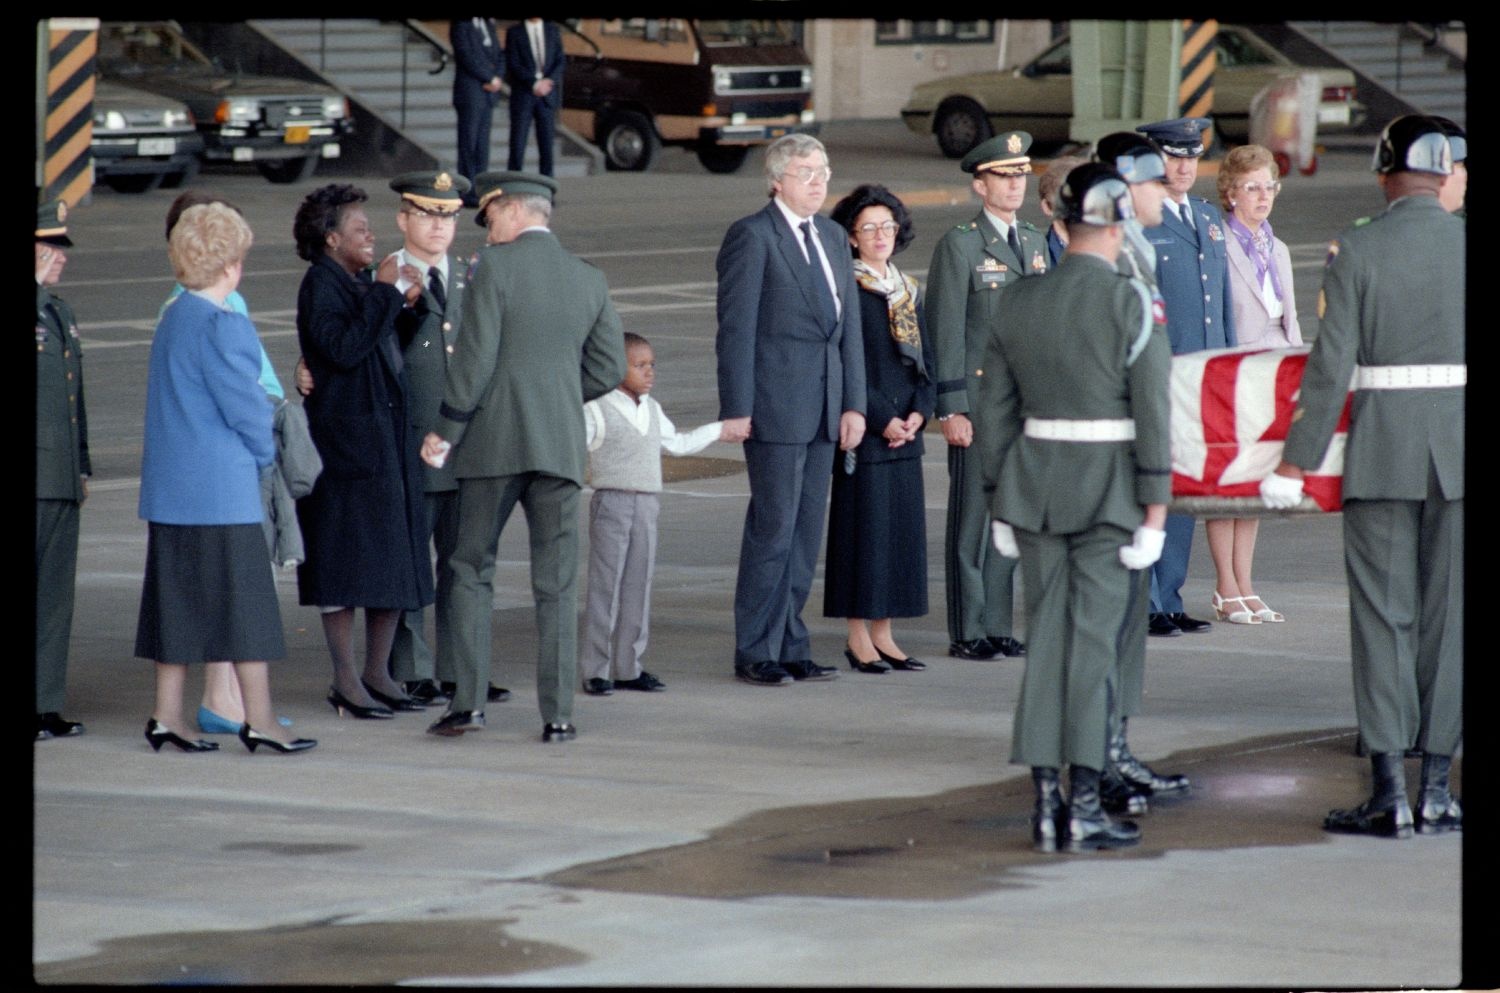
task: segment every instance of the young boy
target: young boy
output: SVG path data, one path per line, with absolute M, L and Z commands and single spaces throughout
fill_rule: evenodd
M 584 645 L 579 664 L 586 694 L 609 695 L 617 688 L 650 691 L 665 689 L 665 683 L 640 667 L 648 638 L 650 594 L 656 548 L 659 495 L 662 485 L 660 450 L 678 456 L 696 453 L 722 438 L 722 422 L 711 423 L 681 435 L 650 394 L 655 374 L 654 352 L 645 338 L 629 332 L 624 334 L 627 363 L 625 379 L 615 390 L 584 405 L 593 494 L 590 510 L 590 544 Z

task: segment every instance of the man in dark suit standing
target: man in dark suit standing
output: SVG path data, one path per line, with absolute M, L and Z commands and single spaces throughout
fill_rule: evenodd
M 560 31 L 557 25 L 539 18 L 528 18 L 507 29 L 505 51 L 505 79 L 510 88 L 509 110 L 510 130 L 508 169 L 522 170 L 528 134 L 535 119 L 539 156 L 539 172 L 552 177 L 556 117 L 561 107 L 562 77 L 565 62 Z
M 459 173 L 469 180 L 488 169 L 491 131 L 494 107 L 498 103 L 502 79 L 506 70 L 504 53 L 500 49 L 496 25 L 493 18 L 457 18 L 451 22 L 450 35 L 455 61 L 453 103 L 458 117 L 457 165 Z M 465 204 L 472 206 L 472 195 L 465 195 Z
M 769 145 L 764 162 L 771 203 L 729 227 L 718 255 L 717 352 L 720 413 L 726 441 L 743 441 L 751 494 L 743 534 L 735 597 L 735 678 L 757 685 L 782 685 L 797 680 L 835 678 L 835 669 L 811 662 L 810 637 L 800 615 L 810 590 L 820 544 L 835 443 L 845 452 L 854 449 L 864 436 L 866 396 L 859 310 L 845 231 L 817 213 L 826 198 L 830 172 L 824 145 L 809 135 L 791 134 Z

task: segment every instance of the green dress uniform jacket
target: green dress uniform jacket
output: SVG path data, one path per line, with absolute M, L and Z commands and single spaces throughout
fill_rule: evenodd
M 91 474 L 83 387 L 81 346 L 75 317 L 66 303 L 37 285 L 36 456 L 36 713 L 60 712 L 63 708 L 72 619 L 81 504 L 85 497 L 83 478 Z
M 1047 250 L 1044 233 L 1018 217 L 1015 229 L 1023 251 L 1019 259 L 982 210 L 974 219 L 947 232 L 936 247 L 929 270 L 925 307 L 927 329 L 935 345 L 936 415 L 969 414 L 981 386 L 982 353 L 1004 290 L 1047 270 Z M 949 487 L 945 550 L 946 594 L 950 640 L 956 642 L 1012 635 L 1014 562 L 995 553 L 988 540 L 988 515 L 980 483 L 980 474 L 969 449 L 948 446 Z
M 1399 753 L 1412 746 L 1450 757 L 1462 736 L 1463 533 L 1465 390 L 1464 386 L 1354 390 L 1343 472 L 1345 552 L 1349 589 L 1356 708 L 1361 734 L 1372 753 Z M 1322 462 L 1357 367 L 1459 365 L 1465 362 L 1465 235 L 1463 222 L 1444 212 L 1434 195 L 1401 197 L 1370 222 L 1344 231 L 1331 247 L 1320 300 L 1321 327 L 1305 371 L 1284 450 L 1285 460 L 1308 471 Z
M 1108 694 L 1132 579 L 1117 554 L 1143 520 L 1145 504 L 1166 503 L 1170 495 L 1169 344 L 1157 325 L 1148 289 L 1097 255 L 1070 252 L 1050 276 L 1014 287 L 1000 302 L 981 365 L 984 383 L 976 415 L 975 443 L 993 516 L 1016 529 L 1031 627 L 1025 675 L 1015 723 L 1012 761 L 1036 767 L 1104 766 L 1109 713 Z M 1134 420 L 1135 441 L 1042 440 L 1023 434 L 1027 418 L 1069 421 Z

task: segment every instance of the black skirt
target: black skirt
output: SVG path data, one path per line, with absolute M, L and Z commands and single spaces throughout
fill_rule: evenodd
M 875 619 L 924 616 L 928 611 L 925 506 L 921 458 L 910 458 L 858 464 L 853 476 L 843 473 L 843 458 L 836 457 L 832 487 L 825 573 L 824 617 Z
M 184 664 L 217 661 L 264 661 L 284 658 L 285 648 L 278 602 L 265 534 L 260 524 L 214 525 L 170 525 L 151 522 L 149 526 L 146 569 L 134 655 L 164 663 Z

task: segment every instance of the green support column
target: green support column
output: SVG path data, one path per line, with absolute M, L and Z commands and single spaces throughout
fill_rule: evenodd
M 1182 77 L 1180 63 L 1183 35 L 1183 21 L 1119 21 L 1073 20 L 1071 26 L 1073 116 L 1070 120 L 1070 139 L 1087 144 L 1108 133 L 1179 116 L 1179 85 Z

